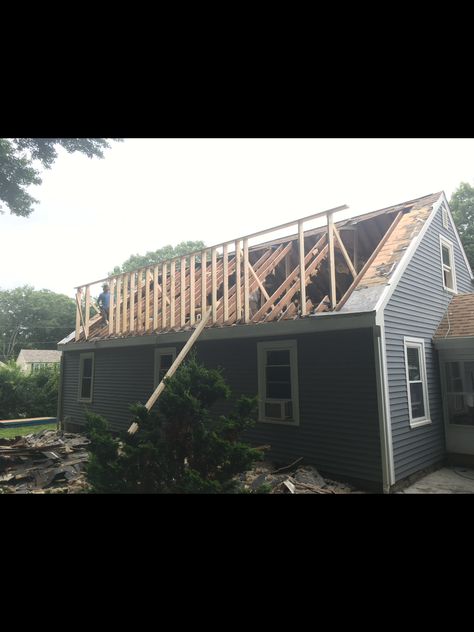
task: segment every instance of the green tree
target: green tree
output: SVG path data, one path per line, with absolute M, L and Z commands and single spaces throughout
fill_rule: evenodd
M 0 213 L 4 213 L 4 206 L 14 215 L 28 217 L 33 210 L 33 206 L 37 201 L 27 191 L 28 186 L 41 184 L 40 171 L 41 167 L 49 169 L 57 158 L 57 147 L 61 146 L 70 153 L 78 151 L 91 158 L 96 157 L 103 158 L 105 149 L 110 147 L 109 140 L 119 141 L 122 139 L 88 138 L 0 138 Z
M 108 274 L 119 274 L 122 272 L 130 272 L 139 268 L 151 265 L 165 261 L 174 257 L 183 256 L 193 252 L 199 251 L 205 247 L 204 241 L 183 241 L 175 246 L 167 245 L 155 251 L 149 251 L 144 255 L 132 255 L 120 266 L 115 266 L 114 270 Z
M 465 182 L 462 182 L 451 197 L 449 204 L 452 211 L 453 217 L 458 230 L 471 267 L 474 269 L 474 187 Z
M 13 360 L 5 365 L 0 367 L 0 419 L 9 419 L 52 416 L 56 416 L 57 412 L 58 389 L 59 385 L 59 367 L 45 367 L 32 373 L 24 373 Z
M 9 290 L 0 290 L 0 362 L 15 359 L 22 348 L 56 349 L 57 342 L 69 334 L 75 328 L 75 303 L 73 299 L 61 294 L 57 294 L 47 289 L 37 290 L 30 286 L 25 286 Z
M 253 425 L 256 417 L 256 398 L 241 397 L 236 404 L 236 411 L 228 416 L 214 416 L 210 410 L 218 400 L 230 398 L 230 390 L 219 370 L 206 369 L 192 356 L 166 383 L 166 388 L 156 406 L 156 413 L 150 413 L 140 403 L 132 407 L 139 430 L 132 437 L 125 431 L 120 440 L 109 434 L 107 421 L 103 417 L 89 413 L 87 431 L 90 438 L 90 458 L 87 470 L 88 480 L 96 493 L 231 493 L 239 491 L 240 487 L 236 475 L 249 469 L 254 462 L 261 459 L 261 453 L 240 440 L 242 432 Z

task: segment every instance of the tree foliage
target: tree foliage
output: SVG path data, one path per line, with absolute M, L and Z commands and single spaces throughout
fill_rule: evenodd
M 19 216 L 28 217 L 33 210 L 33 206 L 37 201 L 27 191 L 28 186 L 41 184 L 40 167 L 50 169 L 57 157 L 57 147 L 61 146 L 69 153 L 78 151 L 90 158 L 96 157 L 103 158 L 105 149 L 110 148 L 109 139 L 118 141 L 122 139 L 88 138 L 0 138 L 0 213 L 4 213 L 4 207 L 10 210 L 11 214 Z
M 132 437 L 125 431 L 120 439 L 114 438 L 109 431 L 107 421 L 101 416 L 89 413 L 87 431 L 91 440 L 87 479 L 96 493 L 231 493 L 240 490 L 235 475 L 249 469 L 253 463 L 261 458 L 260 452 L 240 440 L 242 432 L 254 424 L 256 415 L 256 398 L 241 397 L 236 404 L 236 411 L 228 416 L 216 416 L 211 413 L 212 406 L 220 399 L 229 399 L 230 391 L 219 370 L 210 370 L 199 364 L 195 357 L 191 357 L 166 383 L 166 388 L 157 404 L 157 413 L 151 413 L 141 404 L 131 406 L 140 429 Z
M 453 217 L 461 238 L 462 243 L 471 266 L 474 270 L 474 187 L 465 182 L 462 182 L 451 197 L 449 204 L 452 211 Z
M 31 373 L 24 373 L 16 363 L 12 361 L 0 367 L 0 419 L 11 419 L 37 417 L 56 416 L 57 410 L 59 379 L 59 367 L 45 367 Z
M 183 256 L 203 249 L 206 245 L 201 241 L 183 241 L 175 246 L 167 245 L 155 251 L 149 251 L 144 255 L 132 255 L 120 266 L 115 266 L 114 270 L 108 274 L 119 274 L 122 272 L 130 272 L 142 267 L 144 267 L 165 261 L 174 257 Z
M 49 290 L 36 290 L 30 286 L 24 286 L 9 290 L 0 290 L 0 361 L 5 361 L 16 358 L 21 348 L 30 349 L 38 348 L 45 349 L 55 349 L 58 342 L 75 328 L 75 305 L 74 300 L 62 294 L 57 294 Z

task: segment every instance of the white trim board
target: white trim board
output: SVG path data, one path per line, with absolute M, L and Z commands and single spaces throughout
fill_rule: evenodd
M 403 336 L 404 348 L 405 368 L 407 395 L 409 415 L 409 421 L 411 429 L 424 425 L 432 423 L 430 414 L 428 381 L 426 367 L 426 361 L 425 342 L 424 338 L 408 336 Z M 412 414 L 410 386 L 411 382 L 409 378 L 408 351 L 409 347 L 418 349 L 418 354 L 420 374 L 420 380 L 422 387 L 422 392 L 424 408 L 424 416 L 419 418 L 413 418 Z

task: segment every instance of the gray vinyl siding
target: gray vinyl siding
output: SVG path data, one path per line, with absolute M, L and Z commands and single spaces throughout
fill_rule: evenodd
M 440 207 L 401 278 L 385 309 L 384 314 L 390 406 L 395 473 L 396 482 L 445 458 L 445 444 L 440 382 L 437 353 L 433 345 L 432 338 L 444 314 L 453 294 L 443 288 L 439 235 L 443 236 L 453 242 L 457 288 L 458 293 L 472 292 L 473 288 L 465 261 L 450 224 L 448 230 L 442 226 L 442 210 Z M 410 428 L 403 336 L 411 336 L 424 339 L 431 424 Z
M 153 386 L 154 351 L 152 347 L 132 347 L 125 349 L 118 349 L 98 350 L 94 352 L 94 371 L 93 394 L 92 403 L 83 403 L 78 401 L 79 382 L 79 368 L 80 352 L 64 352 L 64 374 L 62 386 L 62 418 L 74 424 L 85 424 L 86 420 L 85 413 L 88 410 L 104 416 L 109 420 L 112 430 L 116 431 L 128 428 L 131 420 L 129 405 L 138 401 L 145 403 L 152 392 Z
M 312 463 L 328 475 L 356 481 L 365 481 L 376 489 L 381 486 L 381 457 L 372 329 L 362 329 L 355 331 L 342 331 L 284 337 L 297 341 L 300 418 L 300 426 L 289 426 L 260 422 L 247 435 L 247 439 L 256 445 L 271 444 L 270 458 L 285 465 L 302 456 L 307 463 Z M 137 401 L 145 402 L 153 390 L 154 347 L 105 349 L 95 351 L 95 375 L 93 401 L 88 408 L 107 417 L 115 430 L 126 428 L 129 424 L 128 404 Z M 232 340 L 197 342 L 196 347 L 198 359 L 209 368 L 222 367 L 225 378 L 233 393 L 232 400 L 218 402 L 213 409 L 215 414 L 229 413 L 237 395 L 257 396 L 258 384 L 257 338 Z M 63 417 L 69 416 L 73 423 L 84 423 L 84 406 L 77 402 L 79 352 L 66 352 L 63 388 Z

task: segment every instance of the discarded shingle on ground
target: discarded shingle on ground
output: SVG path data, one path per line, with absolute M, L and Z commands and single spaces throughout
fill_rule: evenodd
M 87 447 L 89 440 L 81 435 L 46 429 L 39 433 L 16 437 L 12 439 L 0 439 L 0 493 L 83 493 L 87 491 L 87 484 L 85 478 L 85 465 L 88 459 Z
M 328 479 L 324 479 L 312 465 L 296 465 L 289 473 L 287 468 L 278 469 L 270 462 L 261 462 L 251 470 L 239 476 L 244 488 L 249 491 L 256 492 L 263 484 L 271 494 L 285 493 L 306 494 L 336 494 L 359 493 L 361 492 L 346 484 Z

